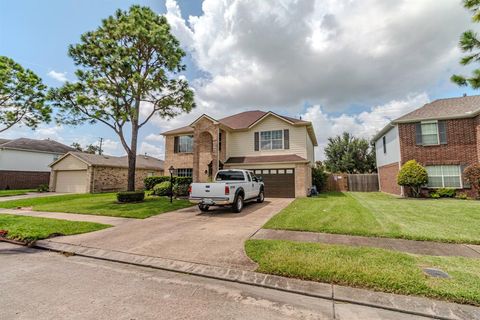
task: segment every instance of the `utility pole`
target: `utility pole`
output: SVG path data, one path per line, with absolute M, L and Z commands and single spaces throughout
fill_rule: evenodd
M 99 155 L 102 155 L 102 148 L 103 138 L 102 137 L 98 138 L 100 139 L 99 150 Z

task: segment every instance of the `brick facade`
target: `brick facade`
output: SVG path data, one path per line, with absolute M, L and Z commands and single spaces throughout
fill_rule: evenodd
M 398 162 L 390 164 L 378 168 L 379 182 L 379 187 L 381 191 L 392 194 L 401 195 L 402 193 L 401 187 L 397 183 L 397 177 L 399 170 L 399 163 Z
M 128 176 L 128 168 L 103 167 L 89 167 L 86 174 L 89 175 L 90 192 L 94 193 L 116 191 L 123 191 L 127 190 Z M 156 175 L 162 175 L 164 171 L 148 169 L 137 169 L 135 177 L 135 189 L 138 190 L 144 189 L 144 180 L 149 174 Z
M 480 116 L 474 118 L 456 119 L 446 120 L 447 143 L 445 144 L 428 146 L 416 145 L 416 134 L 415 123 L 398 123 L 401 160 L 402 165 L 406 162 L 413 159 L 425 166 L 432 165 L 460 165 L 463 167 L 479 162 L 480 156 Z M 464 189 L 463 191 L 469 194 L 473 194 L 472 189 Z
M 167 175 L 168 173 L 168 169 L 172 166 L 175 168 L 193 168 L 193 153 L 174 153 L 174 141 L 175 135 L 170 135 L 165 137 L 165 153 L 164 168 Z
M 477 131 L 477 118 L 448 120 L 446 121 L 447 135 L 447 144 L 430 146 L 422 146 L 416 145 L 415 138 L 415 123 L 411 123 L 399 124 L 399 134 L 401 154 L 401 160 L 402 164 L 409 160 L 415 159 L 420 163 L 424 165 L 449 164 L 468 165 L 479 161 Z
M 50 172 L 28 171 L 12 171 L 0 170 L 0 190 L 3 190 L 7 188 L 12 189 L 32 189 L 37 187 L 42 184 L 49 184 Z

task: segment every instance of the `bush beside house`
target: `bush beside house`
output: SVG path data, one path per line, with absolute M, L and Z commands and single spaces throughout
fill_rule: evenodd
M 409 190 L 412 196 L 416 198 L 420 196 L 421 187 L 428 183 L 428 175 L 426 169 L 415 160 L 409 160 L 402 166 L 398 174 L 397 179 L 397 183 L 401 186 L 408 187 Z

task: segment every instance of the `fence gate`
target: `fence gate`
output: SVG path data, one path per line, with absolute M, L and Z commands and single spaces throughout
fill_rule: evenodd
M 372 192 L 379 191 L 378 174 L 348 174 L 348 190 L 355 192 Z

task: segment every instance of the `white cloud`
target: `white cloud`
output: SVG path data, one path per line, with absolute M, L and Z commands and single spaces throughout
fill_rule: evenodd
M 160 147 L 146 142 L 142 142 L 139 149 L 140 150 L 139 154 L 146 154 L 157 158 L 164 159 L 164 152 L 163 145 Z
M 153 133 L 148 135 L 145 138 L 146 141 L 155 142 L 163 142 L 164 138 L 162 135 Z
M 124 155 L 125 151 L 121 145 L 119 141 L 117 141 L 109 139 L 105 139 L 102 143 L 102 147 L 103 153 L 111 155 Z M 97 145 L 99 144 L 98 139 L 92 143 Z
M 334 116 L 328 115 L 318 104 L 307 109 L 302 118 L 313 122 L 319 146 L 316 149 L 316 159 L 320 160 L 324 159 L 323 151 L 328 142 L 328 138 L 340 134 L 345 131 L 360 137 L 370 139 L 389 122 L 429 102 L 429 96 L 425 93 L 413 95 L 408 96 L 403 100 L 393 100 L 383 105 L 372 107 L 370 110 L 354 115 L 341 114 L 340 116 Z
M 326 111 L 343 110 L 352 104 L 373 105 L 400 98 L 409 92 L 423 92 L 443 81 L 449 89 L 453 88 L 448 79 L 459 66 L 458 36 L 470 26 L 470 17 L 459 1 L 411 0 L 389 1 L 377 0 L 277 1 L 233 0 L 205 0 L 202 6 L 203 14 L 199 16 L 189 16 L 188 23 L 181 17 L 179 5 L 173 0 L 168 0 L 166 16 L 172 26 L 172 30 L 191 54 L 197 66 L 209 76 L 195 80 L 197 95 L 205 104 L 227 106 L 231 108 L 265 106 L 269 109 L 279 107 L 298 110 L 304 102 L 323 105 Z
M 55 80 L 60 82 L 64 82 L 68 81 L 66 74 L 68 73 L 64 72 L 58 72 L 54 70 L 52 70 L 48 72 L 47 75 Z

